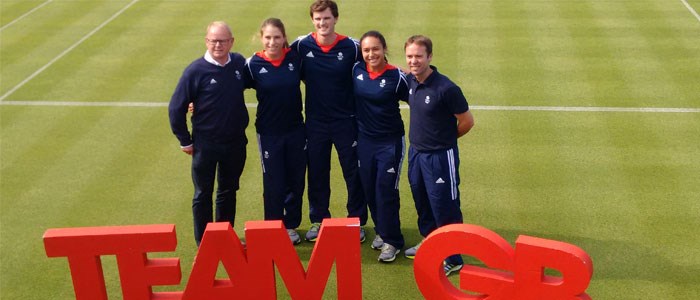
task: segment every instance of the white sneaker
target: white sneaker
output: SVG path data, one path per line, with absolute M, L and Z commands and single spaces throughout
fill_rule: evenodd
M 305 236 L 306 240 L 310 242 L 315 242 L 318 236 L 320 230 L 321 224 L 322 223 L 312 223 L 309 230 L 307 232 Z
M 286 229 L 291 242 L 292 242 L 293 245 L 297 245 L 301 243 L 301 238 L 295 229 Z
M 378 261 L 383 262 L 393 262 L 396 258 L 397 254 L 401 251 L 388 243 L 384 243 L 381 249 L 381 252 L 378 258 Z
M 405 251 L 405 257 L 409 259 L 415 259 L 415 255 L 423 241 L 423 240 L 413 247 L 410 248 Z
M 372 240 L 371 248 L 377 250 L 381 250 L 384 244 L 384 242 L 380 235 L 376 235 L 373 241 Z
M 452 264 L 445 262 L 444 261 L 444 266 L 443 266 L 446 277 L 453 273 L 461 270 L 463 266 L 462 264 Z

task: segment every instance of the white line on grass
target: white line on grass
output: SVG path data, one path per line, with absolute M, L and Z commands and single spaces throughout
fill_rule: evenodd
M 681 0 L 681 1 L 690 12 L 695 16 L 698 21 L 700 21 L 700 16 L 690 5 L 686 0 Z
M 470 107 L 475 110 L 515 111 L 549 111 L 572 112 L 632 112 L 655 113 L 700 113 L 700 108 L 670 108 L 638 107 L 589 107 L 541 106 L 500 106 L 476 105 Z M 1 101 L 0 105 L 25 106 L 62 106 L 85 107 L 167 107 L 169 103 L 163 102 L 92 102 L 70 101 Z M 257 103 L 246 103 L 246 107 L 253 108 L 257 107 Z M 409 109 L 408 105 L 400 105 L 401 109 Z
M 0 32 L 1 31 L 17 22 L 30 14 L 44 6 L 49 3 L 53 1 L 54 0 L 48 0 L 34 8 L 22 15 L 5 25 L 0 28 Z
M 126 6 L 114 14 L 108 19 L 79 40 L 74 44 L 65 50 L 42 67 L 21 82 L 6 93 L 0 97 L 0 103 L 6 98 L 32 79 L 41 73 L 53 64 L 78 46 L 93 35 L 98 31 L 109 23 L 138 1 L 139 0 L 134 0 Z
M 92 102 L 70 101 L 1 101 L 0 105 L 25 106 L 55 106 L 78 107 L 167 107 L 169 103 L 159 102 Z
M 494 110 L 517 111 L 550 111 L 573 112 L 639 112 L 662 113 L 700 113 L 700 108 L 667 108 L 645 107 L 569 107 L 547 106 L 471 106 L 477 110 Z

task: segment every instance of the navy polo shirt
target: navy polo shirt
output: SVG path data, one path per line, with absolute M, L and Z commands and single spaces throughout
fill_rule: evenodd
M 409 75 L 409 92 L 410 118 L 409 139 L 412 147 L 419 151 L 434 151 L 452 148 L 457 146 L 457 118 L 453 115 L 464 113 L 470 109 L 462 90 L 447 77 L 439 73 L 436 67 L 430 66 L 433 71 L 423 83 L 419 83 L 413 75 Z
M 246 76 L 250 79 L 251 87 L 255 89 L 258 103 L 255 126 L 258 133 L 268 135 L 281 135 L 303 125 L 302 108 L 302 99 L 300 87 L 300 67 L 301 61 L 297 53 L 286 49 L 284 56 L 278 60 L 274 61 L 269 59 L 260 51 L 247 60 Z
M 307 119 L 313 119 L 323 121 L 346 119 L 355 116 L 355 107 L 352 82 L 352 68 L 355 63 L 361 60 L 361 56 L 357 42 L 352 39 L 342 35 L 338 35 L 336 40 L 333 44 L 325 46 L 318 45 L 314 32 L 300 37 L 292 43 L 291 48 L 299 54 L 302 59 L 302 79 L 305 83 L 305 94 L 306 100 L 305 111 Z
M 353 69 L 353 76 L 358 128 L 359 135 L 376 140 L 393 139 L 404 135 L 404 129 L 399 107 L 399 100 L 408 101 L 408 87 L 405 75 L 397 68 L 388 64 L 385 69 L 378 73 L 369 72 L 365 62 L 357 62 Z

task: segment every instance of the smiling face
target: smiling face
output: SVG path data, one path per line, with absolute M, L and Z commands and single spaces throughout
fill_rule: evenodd
M 275 59 L 279 58 L 283 54 L 284 47 L 286 39 L 281 29 L 273 25 L 267 25 L 261 29 L 261 41 L 263 45 L 265 53 L 268 58 Z
M 316 31 L 317 35 L 324 37 L 332 36 L 335 32 L 335 26 L 338 20 L 333 14 L 330 7 L 324 10 L 319 12 L 313 12 L 312 17 L 312 22 Z
M 361 45 L 362 55 L 364 60 L 372 71 L 381 71 L 386 66 L 386 62 L 385 57 L 386 51 L 385 47 L 382 43 L 379 38 L 372 36 L 366 36 L 361 41 Z
M 213 58 L 218 62 L 222 64 L 226 63 L 228 60 L 228 56 L 233 44 L 234 39 L 230 30 L 226 25 L 216 23 L 209 26 L 205 39 L 208 51 Z
M 405 49 L 406 61 L 410 71 L 418 80 L 422 82 L 431 72 L 430 65 L 432 58 L 432 54 L 428 54 L 426 46 L 415 43 L 410 43 L 412 44 L 407 45 Z

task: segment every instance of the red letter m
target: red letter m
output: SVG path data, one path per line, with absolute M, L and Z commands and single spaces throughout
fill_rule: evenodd
M 334 262 L 336 263 L 337 291 L 337 299 L 362 299 L 360 246 L 359 241 L 359 221 L 356 217 L 349 219 L 324 219 L 306 273 L 281 221 L 260 221 L 246 222 L 245 229 L 247 252 L 242 247 L 239 240 L 229 223 L 212 223 L 207 226 L 192 272 L 182 298 L 187 299 L 276 299 L 277 295 L 274 268 L 278 270 L 292 299 L 321 299 Z M 220 261 L 230 278 L 221 280 L 215 278 Z

